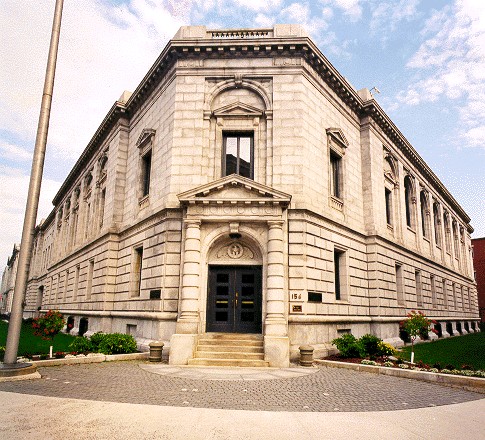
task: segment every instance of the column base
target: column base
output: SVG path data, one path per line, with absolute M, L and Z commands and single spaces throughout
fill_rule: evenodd
M 173 334 L 171 338 L 169 356 L 169 365 L 187 365 L 189 359 L 193 359 L 197 343 L 198 334 Z
M 285 368 L 289 367 L 289 338 L 285 336 L 272 336 L 264 335 L 264 345 L 265 361 L 269 362 L 270 367 Z

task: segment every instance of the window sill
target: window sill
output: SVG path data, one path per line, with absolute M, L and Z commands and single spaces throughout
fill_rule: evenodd
M 330 196 L 330 206 L 339 211 L 343 211 L 343 200 L 339 198 L 334 196 Z
M 407 230 L 412 233 L 415 234 L 416 234 L 416 232 L 412 227 L 408 226 L 407 225 Z
M 394 231 L 394 229 L 393 225 L 389 224 L 387 224 L 387 229 L 392 232 Z

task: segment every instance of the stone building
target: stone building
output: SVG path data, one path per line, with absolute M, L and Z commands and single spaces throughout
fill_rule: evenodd
M 208 30 L 203 26 L 182 27 L 168 44 L 133 94 L 126 91 L 110 110 L 54 198 L 52 214 L 37 228 L 25 315 L 52 308 L 60 309 L 80 333 L 102 331 L 134 334 L 141 346 L 154 339 L 163 340 L 170 349 L 171 364 L 215 363 L 244 365 L 249 358 L 270 366 L 286 366 L 302 344 L 312 344 L 318 354 L 325 354 L 336 336 L 349 331 L 358 336 L 369 332 L 399 345 L 399 322 L 410 309 L 419 309 L 438 321 L 442 336 L 477 330 L 478 310 L 472 264 L 469 217 L 365 88 L 357 92 L 323 55 L 299 25 L 277 25 L 272 29 Z M 207 348 L 225 340 L 219 352 Z
M 480 319 L 482 323 L 485 323 L 485 237 L 472 239 L 473 253 L 473 258 L 475 273 L 475 278 L 477 285 L 477 291 L 479 311 Z
M 11 256 L 8 257 L 7 261 L 7 265 L 4 269 L 2 276 L 0 291 L 0 314 L 10 314 L 12 309 L 13 295 L 16 276 L 17 272 L 18 262 L 18 256 L 20 248 L 19 244 L 15 244 L 13 248 Z

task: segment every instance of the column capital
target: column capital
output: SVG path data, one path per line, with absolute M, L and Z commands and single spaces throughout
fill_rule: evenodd
M 195 219 L 184 219 L 184 224 L 186 228 L 193 227 L 200 228 L 201 222 L 201 220 Z
M 282 229 L 284 222 L 283 220 L 271 220 L 267 222 L 270 229 L 277 228 L 278 228 Z

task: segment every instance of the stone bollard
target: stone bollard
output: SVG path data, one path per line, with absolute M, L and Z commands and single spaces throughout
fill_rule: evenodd
M 149 361 L 152 362 L 161 362 L 162 360 L 162 355 L 164 343 L 160 341 L 154 341 L 149 344 L 150 349 L 149 356 Z
M 314 348 L 311 346 L 305 345 L 299 347 L 300 353 L 300 365 L 306 367 L 311 367 L 313 364 L 313 354 Z

